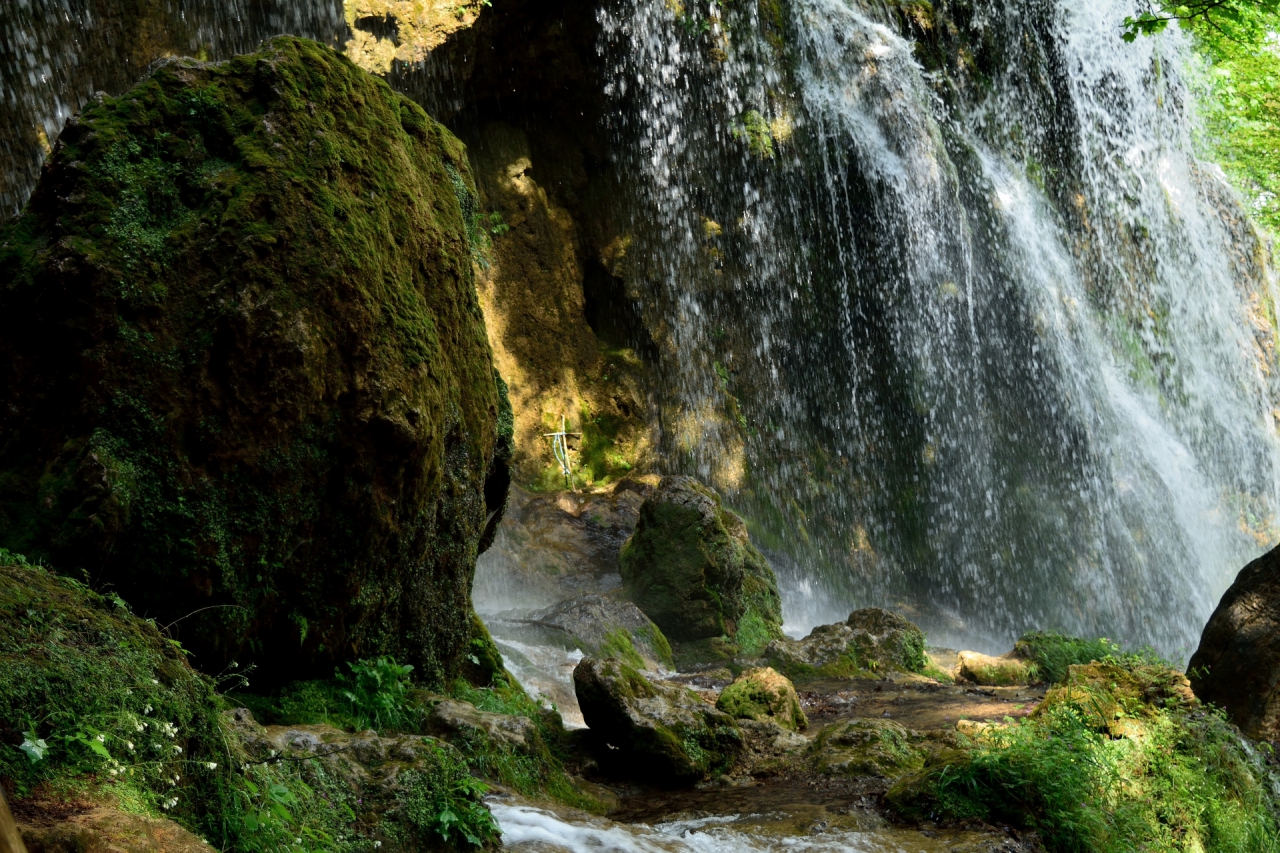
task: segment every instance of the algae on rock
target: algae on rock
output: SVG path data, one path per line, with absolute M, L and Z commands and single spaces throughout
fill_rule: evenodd
M 64 571 L 86 570 L 165 623 L 186 617 L 174 627 L 205 669 L 212 671 L 252 650 L 263 664 L 288 661 L 289 676 L 330 672 L 336 661 L 390 654 L 415 666 L 415 676 L 438 683 L 457 674 L 472 637 L 470 590 L 477 547 L 497 523 L 505 497 L 511 433 L 475 293 L 465 211 L 475 204 L 464 147 L 412 102 L 322 44 L 281 36 L 258 52 L 215 65 L 180 59 L 163 64 L 123 97 L 102 99 L 69 123 L 24 214 L 0 231 L 0 544 L 49 561 Z

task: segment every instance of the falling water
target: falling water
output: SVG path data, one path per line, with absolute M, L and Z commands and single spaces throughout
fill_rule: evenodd
M 911 612 L 938 640 L 1004 647 L 1021 631 L 1039 626 L 1103 634 L 1185 655 L 1234 572 L 1274 537 L 1277 463 L 1273 405 L 1273 282 L 1264 248 L 1219 174 L 1193 154 L 1194 104 L 1182 74 L 1189 48 L 1177 34 L 1127 45 L 1119 37 L 1127 3 L 1062 4 L 1007 0 L 945 18 L 951 4 L 900 6 L 830 0 L 737 6 L 634 0 L 601 11 L 616 155 L 631 184 L 632 273 L 646 284 L 645 312 L 663 355 L 665 444 L 680 465 L 714 481 L 754 520 L 758 538 L 778 554 L 789 621 L 801 627 L 839 617 L 857 604 L 883 603 Z
M 744 513 L 780 571 L 789 626 L 798 631 L 874 602 L 908 611 L 939 641 L 999 649 L 1024 629 L 1042 627 L 1103 634 L 1185 655 L 1234 571 L 1276 539 L 1277 471 L 1274 283 L 1266 248 L 1217 172 L 1193 154 L 1194 104 L 1185 76 L 1189 47 L 1177 32 L 1127 46 L 1119 37 L 1125 1 L 995 0 L 977 6 L 820 0 L 744 3 L 611 0 L 597 10 L 615 165 L 626 181 L 621 207 L 629 238 L 626 273 L 644 292 L 642 312 L 660 354 L 661 420 L 669 465 L 710 479 Z M 346 35 L 341 5 L 333 0 L 246 2 L 12 0 L 1 15 L 0 217 L 18 210 L 61 123 L 98 90 L 121 91 L 155 58 L 174 52 L 219 59 L 283 31 L 337 43 Z

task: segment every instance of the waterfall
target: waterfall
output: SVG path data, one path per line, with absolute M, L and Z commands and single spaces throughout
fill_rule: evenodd
M 1022 0 L 967 6 L 811 0 L 733 4 L 632 0 L 600 11 L 615 157 L 629 184 L 630 274 L 643 285 L 643 307 L 661 353 L 664 442 L 673 464 L 714 481 L 752 521 L 757 538 L 777 555 L 789 623 L 798 628 L 841 617 L 856 605 L 883 604 L 910 613 L 939 641 L 1004 648 L 1023 630 L 1044 627 L 1107 636 L 1185 657 L 1235 571 L 1277 538 L 1273 278 L 1266 247 L 1217 170 L 1195 158 L 1193 98 L 1184 77 L 1189 44 L 1177 33 L 1128 45 L 1119 38 L 1127 3 L 1071 4 Z
M 1196 157 L 1189 43 L 1176 32 L 1126 45 L 1119 36 L 1127 1 L 997 0 L 982 4 L 822 0 L 610 0 L 597 6 L 607 131 L 621 187 L 622 269 L 658 352 L 656 370 L 665 464 L 711 481 L 744 516 L 779 571 L 789 629 L 799 631 L 872 603 L 903 610 L 941 642 L 999 651 L 1023 630 L 1042 627 L 1107 636 L 1185 657 L 1235 570 L 1277 540 L 1275 285 L 1269 250 L 1217 169 Z M 0 122 L 0 216 L 19 210 L 62 123 L 98 90 L 123 91 L 155 57 L 175 52 L 219 59 L 285 31 L 337 44 L 348 32 L 337 0 L 246 2 L 13 0 L 0 19 L 4 120 Z M 434 98 L 462 97 L 445 73 Z

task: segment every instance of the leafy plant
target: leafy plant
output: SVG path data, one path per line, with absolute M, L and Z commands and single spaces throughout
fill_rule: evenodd
M 1017 648 L 1022 657 L 1032 662 L 1041 677 L 1049 683 L 1059 683 L 1066 679 L 1071 666 L 1110 659 L 1120 653 L 1120 646 L 1105 638 L 1089 640 L 1052 632 L 1030 632 L 1018 639 Z
M 501 832 L 481 799 L 488 787 L 471 775 L 464 759 L 454 750 L 435 744 L 432 772 L 410 771 L 400 777 L 401 789 L 397 800 L 403 824 L 419 832 L 437 836 L 445 842 L 467 847 L 478 847 L 497 841 Z
M 1036 829 L 1048 850 L 1058 853 L 1117 853 L 1140 850 L 1156 853 L 1197 850 L 1209 853 L 1276 853 L 1280 848 L 1280 834 L 1268 770 L 1260 756 L 1243 742 L 1221 714 L 1187 704 L 1147 703 L 1142 696 L 1162 693 L 1178 678 L 1176 672 L 1141 655 L 1129 655 L 1098 667 L 1096 672 L 1051 691 L 1042 710 L 1026 720 L 984 730 L 980 738 L 960 743 L 968 751 L 897 785 L 888 800 L 902 812 L 923 812 L 931 817 L 1005 822 Z
M 1151 36 L 1164 31 L 1171 22 L 1186 26 L 1198 25 L 1216 32 L 1224 37 L 1238 41 L 1257 43 L 1266 33 L 1265 17 L 1280 12 L 1280 0 L 1178 0 L 1142 0 L 1138 16 L 1126 16 L 1122 38 L 1132 43 L 1140 36 Z
M 411 686 L 409 676 L 413 669 L 412 665 L 399 665 L 393 657 L 383 656 L 373 660 L 362 660 L 349 664 L 350 676 L 335 670 L 335 679 L 346 688 L 341 693 L 351 704 L 351 712 L 358 728 L 370 728 L 381 731 L 385 729 L 405 729 L 410 721 L 405 699 Z

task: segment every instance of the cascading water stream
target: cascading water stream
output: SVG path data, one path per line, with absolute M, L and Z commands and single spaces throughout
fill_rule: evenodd
M 1272 539 L 1277 477 L 1270 309 L 1274 285 L 1264 247 L 1218 174 L 1193 156 L 1191 96 L 1180 75 L 1189 51 L 1177 35 L 1128 45 L 1118 37 L 1128 4 L 1108 1 L 1080 9 L 1030 0 L 987 4 L 944 34 L 946 3 L 936 17 L 843 0 L 793 0 L 788 19 L 712 3 L 680 8 L 657 0 L 637 0 L 601 11 L 618 163 L 631 182 L 634 273 L 647 284 L 646 308 L 663 356 L 665 442 L 684 466 L 716 482 L 757 524 L 780 558 L 789 622 L 798 628 L 840 617 L 855 605 L 881 602 L 910 612 L 940 641 L 1003 647 L 1026 628 L 1051 627 L 1155 645 L 1167 654 L 1188 654 L 1209 611 L 1239 567 Z

